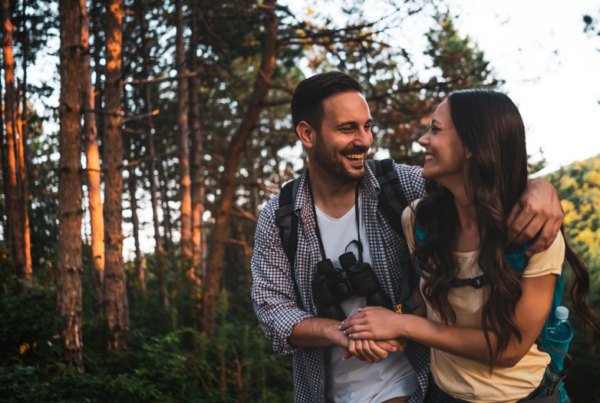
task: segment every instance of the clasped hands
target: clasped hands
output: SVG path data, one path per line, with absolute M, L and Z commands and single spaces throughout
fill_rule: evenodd
M 403 351 L 407 344 L 407 340 L 402 337 L 398 337 L 391 325 L 390 319 L 397 319 L 398 314 L 388 309 L 377 307 L 368 307 L 360 309 L 358 313 L 352 315 L 342 322 L 338 329 L 344 333 L 347 337 L 348 345 L 342 359 L 344 360 L 354 356 L 363 361 L 369 362 L 370 364 L 379 362 L 387 358 L 390 353 L 398 351 Z

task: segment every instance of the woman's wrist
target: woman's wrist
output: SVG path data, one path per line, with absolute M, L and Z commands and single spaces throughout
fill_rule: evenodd
M 401 314 L 398 319 L 396 330 L 399 337 L 411 339 L 415 336 L 413 331 L 415 326 L 415 322 L 420 318 L 416 316 L 411 314 Z

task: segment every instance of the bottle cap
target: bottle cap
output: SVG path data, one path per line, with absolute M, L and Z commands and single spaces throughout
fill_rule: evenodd
M 320 275 L 326 275 L 334 270 L 334 266 L 331 260 L 330 259 L 326 259 L 317 263 L 317 273 Z
M 569 309 L 563 306 L 560 306 L 555 309 L 555 317 L 560 320 L 567 320 L 569 316 Z
M 350 267 L 354 266 L 357 262 L 356 258 L 353 252 L 347 252 L 340 256 L 339 257 L 339 262 L 343 269 L 347 269 Z

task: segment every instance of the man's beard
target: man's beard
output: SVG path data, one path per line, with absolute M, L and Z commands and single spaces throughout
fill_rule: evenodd
M 323 170 L 333 175 L 338 181 L 345 183 L 350 183 L 358 181 L 364 177 L 366 172 L 364 168 L 360 171 L 352 171 L 347 168 L 344 163 L 344 159 L 343 155 L 366 153 L 367 149 L 363 147 L 356 147 L 351 145 L 338 154 L 328 149 L 323 140 L 322 135 L 318 133 L 316 137 L 315 160 Z

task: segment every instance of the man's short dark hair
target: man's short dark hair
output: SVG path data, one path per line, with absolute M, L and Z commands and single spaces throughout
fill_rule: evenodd
M 291 103 L 291 110 L 294 128 L 295 132 L 300 122 L 305 121 L 319 133 L 321 129 L 322 122 L 324 115 L 323 100 L 335 94 L 352 91 L 363 93 L 362 85 L 354 78 L 346 74 L 339 72 L 330 72 L 315 75 L 302 81 L 297 87 L 294 92 Z

